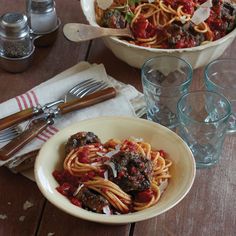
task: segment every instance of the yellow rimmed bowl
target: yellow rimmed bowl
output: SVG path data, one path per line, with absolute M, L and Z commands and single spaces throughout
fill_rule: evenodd
M 60 209 L 65 212 L 76 217 L 86 220 L 106 224 L 123 224 L 145 220 L 159 215 L 169 210 L 179 203 L 187 194 L 191 188 L 195 177 L 196 168 L 194 159 L 190 150 L 183 140 L 174 132 L 165 127 L 150 121 L 138 118 L 111 116 L 113 117 L 103 117 L 82 121 L 72 124 L 60 131 L 44 144 L 39 153 L 36 160 L 34 173 L 36 182 L 43 195 L 53 204 Z M 56 189 L 58 184 L 51 173 L 56 169 L 62 169 L 62 164 L 64 157 L 64 146 L 68 138 L 73 134 L 80 131 L 90 131 L 96 133 L 103 143 L 111 138 L 124 139 L 130 137 L 142 138 L 149 143 L 155 148 L 165 150 L 169 155 L 173 163 L 170 169 L 171 178 L 167 187 L 157 204 L 147 209 L 138 212 L 120 215 L 113 215 L 109 216 L 88 211 L 74 205 L 64 196 L 59 193 Z

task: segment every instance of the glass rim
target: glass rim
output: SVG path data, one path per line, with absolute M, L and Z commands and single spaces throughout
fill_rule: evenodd
M 214 60 L 208 64 L 207 65 L 204 70 L 205 85 L 206 84 L 207 86 L 207 82 L 211 84 L 214 88 L 227 89 L 232 89 L 232 87 L 224 86 L 224 84 L 221 85 L 221 84 L 216 83 L 212 80 L 210 74 L 209 76 L 209 71 L 211 68 L 213 66 L 219 63 L 226 62 L 232 62 L 236 63 L 236 58 L 221 58 L 223 59 L 218 59 Z
M 141 68 L 141 79 L 142 81 L 146 81 L 149 84 L 155 87 L 162 87 L 166 89 L 167 88 L 176 88 L 183 87 L 191 82 L 193 73 L 193 69 L 190 63 L 188 62 L 184 59 L 176 56 L 171 55 L 167 55 L 163 54 L 165 55 L 161 55 L 153 57 L 150 58 L 145 61 Z M 163 57 L 167 57 L 180 60 L 181 61 L 187 66 L 188 70 L 188 72 L 187 77 L 185 81 L 179 85 L 169 86 L 164 86 L 156 84 L 155 84 L 146 78 L 145 79 L 144 72 L 144 67 L 149 63 L 154 60 Z
M 231 105 L 228 99 L 223 95 L 219 93 L 214 91 L 204 90 L 198 90 L 194 91 L 188 92 L 184 94 L 180 97 L 180 98 L 177 103 L 177 114 L 181 114 L 181 115 L 189 120 L 190 120 L 195 123 L 208 124 L 212 124 L 216 123 L 220 121 L 222 121 L 230 117 L 232 113 L 231 106 Z M 223 98 L 225 101 L 226 106 L 227 104 L 227 111 L 226 109 L 227 114 L 213 121 L 203 122 L 205 121 L 199 121 L 195 119 L 191 118 L 191 116 L 185 114 L 181 108 L 180 110 L 181 106 L 180 105 L 181 103 L 184 99 L 186 97 L 193 94 L 197 94 L 204 93 L 202 92 L 207 93 L 217 95 L 217 96 Z

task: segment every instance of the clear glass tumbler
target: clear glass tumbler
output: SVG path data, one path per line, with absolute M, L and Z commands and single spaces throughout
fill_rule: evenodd
M 206 66 L 204 74 L 205 74 L 205 85 L 207 89 L 208 90 L 217 92 L 222 94 L 227 97 L 231 104 L 232 114 L 229 121 L 229 127 L 228 132 L 232 133 L 236 131 L 236 59 L 218 59 L 220 60 L 215 60 L 210 63 Z
M 180 58 L 173 56 L 168 56 L 164 55 L 162 56 L 155 57 L 146 61 L 142 67 L 141 72 L 142 84 L 146 102 L 147 108 L 147 117 L 148 119 L 163 125 L 171 129 L 176 127 L 178 124 L 178 119 L 176 111 L 177 102 L 182 95 L 188 92 L 189 87 L 192 79 L 192 68 L 190 64 L 184 60 Z
M 220 157 L 225 136 L 228 127 L 228 123 L 231 113 L 231 107 L 229 102 L 226 97 L 218 93 L 210 91 L 196 91 L 185 94 L 181 97 L 177 105 L 177 107 L 180 124 L 178 131 L 179 135 L 184 139 L 192 151 L 196 161 L 197 168 L 209 167 L 217 163 Z

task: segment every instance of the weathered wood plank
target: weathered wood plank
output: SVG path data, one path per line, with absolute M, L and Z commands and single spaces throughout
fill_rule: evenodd
M 125 236 L 129 236 L 130 225 L 114 226 L 94 223 L 76 218 L 65 213 L 55 207 L 49 203 L 47 203 L 45 209 L 44 213 L 43 220 L 40 226 L 40 229 L 37 235 L 40 236 L 48 235 L 48 233 L 53 233 L 57 236 L 63 236 L 68 235 L 75 236 L 79 235 L 88 236 L 121 236 L 119 235 Z
M 132 67 L 115 57 L 113 53 L 105 47 L 105 46 L 102 39 L 97 39 L 92 42 L 91 49 L 89 54 L 88 61 L 91 63 L 101 63 L 105 66 L 107 73 L 108 74 L 121 82 L 130 84 L 134 86 L 138 89 L 141 90 L 141 74 L 140 70 Z
M 38 222 L 40 218 L 40 212 L 45 201 L 44 197 L 42 196 L 34 182 L 31 181 L 20 175 L 15 175 L 5 168 L 1 166 L 0 173 L 0 212 L 0 235 L 5 236 L 30 235 L 34 235 L 38 226 Z M 28 206 L 33 205 L 30 207 Z

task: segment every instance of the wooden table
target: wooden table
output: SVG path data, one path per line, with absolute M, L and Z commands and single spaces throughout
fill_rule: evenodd
M 188 235 L 192 236 L 207 235 L 211 236 L 236 235 L 236 199 L 235 195 L 236 189 L 236 135 L 231 135 L 226 138 L 219 164 L 212 168 L 197 170 L 196 179 L 190 192 L 176 207 L 157 217 L 138 223 L 119 226 L 112 226 L 93 223 L 75 218 L 63 212 L 52 205 L 43 197 L 35 183 L 20 175 L 14 174 L 4 167 L 0 168 L 0 236 L 61 235 L 79 235 L 83 236 L 94 235 L 98 236 L 111 235 L 127 235 L 144 236 L 161 235 L 166 236 L 179 235 L 183 236 Z M 71 43 L 64 38 L 61 27 L 58 39 L 52 47 L 37 49 L 32 66 L 24 73 L 13 74 L 0 70 L 0 103 L 28 90 L 82 60 L 104 64 L 108 74 L 120 81 L 134 85 L 137 89 L 141 90 L 140 75 L 140 70 L 131 67 L 114 57 L 112 53 L 104 46 L 103 41 L 99 39 L 89 42 L 78 44 Z M 79 1 L 75 0 L 66 1 L 62 0 L 56 0 L 58 14 L 63 24 L 71 22 L 86 22 L 82 14 Z M 25 0 L 0 0 L 0 14 L 11 11 L 25 12 Z M 194 70 L 194 75 L 192 89 L 202 88 L 203 69 Z M 236 51 L 234 42 L 224 55 L 226 57 L 235 56 Z M 23 206 L 26 201 L 33 203 L 32 207 L 24 211 Z M 8 216 L 5 220 L 3 215 Z

